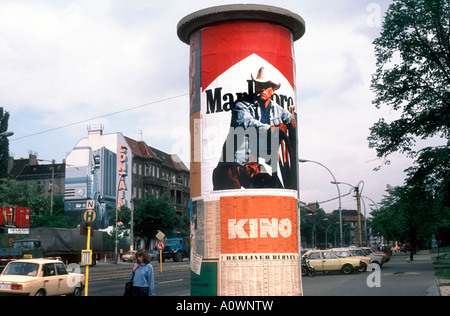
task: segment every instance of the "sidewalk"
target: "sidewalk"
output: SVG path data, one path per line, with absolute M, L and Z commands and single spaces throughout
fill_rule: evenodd
M 433 269 L 442 267 L 450 269 L 450 265 L 448 264 L 443 264 L 441 265 L 435 264 L 435 258 L 438 256 L 435 254 L 430 254 L 430 250 L 421 250 L 416 253 L 413 258 L 413 261 L 430 261 L 433 267 Z M 440 296 L 450 296 L 450 283 L 450 279 L 446 279 L 435 276 L 435 282 L 437 287 L 440 294 Z M 411 262 L 408 255 L 406 260 L 407 262 Z

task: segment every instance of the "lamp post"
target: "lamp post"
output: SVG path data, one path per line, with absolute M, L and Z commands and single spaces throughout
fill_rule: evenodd
M 54 185 L 55 167 L 55 161 L 54 159 L 50 161 L 51 160 L 42 159 L 38 158 L 35 160 L 40 161 L 44 161 L 53 163 L 52 164 L 52 172 L 51 189 L 51 206 L 50 215 L 53 215 L 54 203 Z
M 360 200 L 362 192 L 364 185 L 364 183 L 361 179 L 356 186 L 352 186 L 351 184 L 344 182 L 336 182 L 335 180 L 336 185 L 343 184 L 347 185 L 353 188 L 355 192 L 355 195 L 357 203 L 357 211 L 358 231 L 358 240 L 360 247 L 362 244 L 362 236 L 361 217 L 361 207 Z M 362 186 L 360 190 L 360 188 L 361 184 Z
M 0 133 L 0 137 L 9 137 L 14 135 L 14 132 L 10 131 L 5 131 L 7 132 Z
M 305 163 L 309 162 L 317 164 L 321 166 L 327 170 L 331 175 L 334 181 L 330 183 L 336 184 L 337 192 L 338 190 L 339 209 L 339 220 L 340 226 L 339 224 L 340 230 L 340 241 L 341 245 L 343 245 L 343 241 L 342 236 L 343 236 L 342 225 L 342 216 L 341 201 L 341 197 L 339 185 L 338 185 L 335 177 L 331 171 L 331 170 L 321 163 L 320 163 L 316 161 L 304 159 L 299 159 L 298 161 L 301 163 Z
M 314 233 L 316 225 L 318 221 L 316 221 L 313 226 L 312 233 L 312 247 L 314 250 L 315 241 L 314 243 L 315 239 L 315 235 Z M 321 219 L 320 221 L 326 221 L 329 219 L 327 218 L 323 218 L 325 219 Z
M 366 243 L 369 240 L 367 226 L 367 221 L 366 210 L 364 200 L 364 198 L 369 199 L 374 205 L 377 210 L 379 210 L 377 204 L 370 198 L 366 196 L 362 196 L 362 195 L 360 196 L 364 204 L 364 208 L 365 214 L 364 212 L 365 219 L 364 226 L 366 238 Z

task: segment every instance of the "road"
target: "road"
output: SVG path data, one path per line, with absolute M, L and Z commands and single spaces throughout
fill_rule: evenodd
M 124 263 L 120 262 L 118 266 L 99 264 L 97 267 L 91 268 L 92 272 L 88 288 L 88 296 L 123 296 L 125 283 L 129 280 L 129 275 L 134 263 Z M 157 296 L 190 296 L 190 277 L 189 262 L 185 260 L 179 263 L 167 262 L 163 264 L 162 274 L 160 271 L 160 266 L 158 262 L 152 262 L 155 274 L 155 291 Z
M 435 296 L 439 295 L 435 283 L 433 268 L 430 261 L 417 255 L 415 261 L 409 263 L 407 254 L 396 254 L 391 257 L 391 261 L 385 264 L 380 270 L 372 272 L 356 273 L 349 275 L 344 275 L 340 273 L 331 273 L 327 274 L 317 273 L 317 277 L 303 277 L 303 290 L 305 296 Z M 166 263 L 166 267 L 162 274 L 158 273 L 159 263 L 153 263 L 155 271 L 155 290 L 157 296 L 190 296 L 190 272 L 188 268 L 188 262 L 185 263 Z M 122 296 L 124 287 L 129 277 L 120 277 L 111 279 L 91 281 L 89 285 L 89 296 Z M 132 263 L 127 268 L 131 269 Z M 376 285 L 371 287 L 368 285 Z
M 435 281 L 432 263 L 426 258 L 420 256 L 416 256 L 414 262 L 408 262 L 409 254 L 394 254 L 389 262 L 384 265 L 379 271 L 367 271 L 363 273 L 354 273 L 350 275 L 343 275 L 340 273 L 331 273 L 329 274 L 317 273 L 316 277 L 304 277 L 303 282 L 304 296 L 439 296 Z
M 160 274 L 155 274 L 155 291 L 157 296 L 190 296 L 190 284 L 189 271 L 179 271 L 177 272 L 172 272 Z M 128 278 L 118 278 L 116 279 L 93 281 L 89 284 L 88 292 L 88 296 L 123 296 L 124 288 L 125 284 L 128 280 Z

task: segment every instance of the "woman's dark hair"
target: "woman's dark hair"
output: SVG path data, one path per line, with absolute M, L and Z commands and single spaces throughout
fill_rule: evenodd
M 150 263 L 150 257 L 148 253 L 145 249 L 140 249 L 136 252 L 135 257 L 136 255 L 136 261 L 139 262 L 138 259 L 139 256 L 142 256 L 143 258 L 143 262 L 146 264 Z

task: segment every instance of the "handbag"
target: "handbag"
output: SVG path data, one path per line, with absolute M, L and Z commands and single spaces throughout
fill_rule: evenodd
M 133 287 L 134 271 L 131 278 L 125 285 L 124 297 L 125 296 L 132 296 Z

